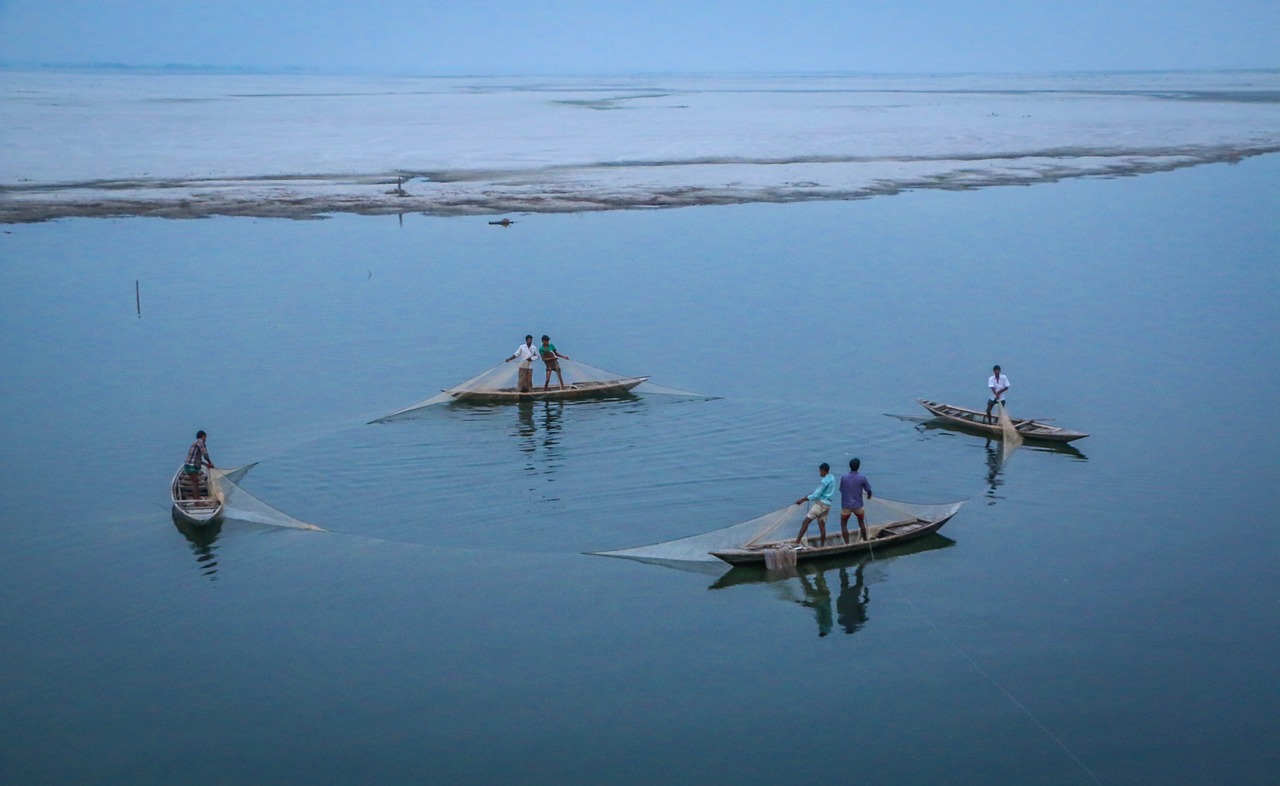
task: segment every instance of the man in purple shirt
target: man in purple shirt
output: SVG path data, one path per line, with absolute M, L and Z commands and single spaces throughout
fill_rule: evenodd
M 854 458 L 849 463 L 850 471 L 842 476 L 839 484 L 842 498 L 842 509 L 840 522 L 844 543 L 849 544 L 849 536 L 847 523 L 851 515 L 856 515 L 860 532 L 864 542 L 869 540 L 868 534 L 865 523 L 865 515 L 863 497 L 863 493 L 865 489 L 866 499 L 871 499 L 873 495 L 868 479 L 858 471 L 860 467 L 860 459 Z

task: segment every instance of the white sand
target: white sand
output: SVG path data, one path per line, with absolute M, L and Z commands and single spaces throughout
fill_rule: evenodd
M 133 214 L 179 216 L 223 214 L 302 217 L 334 212 L 443 214 L 612 209 L 741 202 L 855 198 L 915 188 L 963 188 L 1153 171 L 1280 151 L 1280 72 L 1170 73 L 1116 75 L 892 77 L 667 77 L 615 79 L 467 79 L 4 72 L 0 74 L 0 221 L 26 221 L 68 216 Z

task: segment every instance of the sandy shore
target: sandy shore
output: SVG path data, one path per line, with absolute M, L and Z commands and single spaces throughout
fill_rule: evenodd
M 636 209 L 735 203 L 857 199 L 915 189 L 964 189 L 1154 172 L 1280 151 L 1280 75 L 1273 73 L 934 78 L 674 78 L 663 80 L 462 80 L 10 73 L 0 83 L 0 223 L 19 223 L 68 217 L 147 216 L 189 218 L 219 215 L 312 218 L 334 213 L 455 215 Z

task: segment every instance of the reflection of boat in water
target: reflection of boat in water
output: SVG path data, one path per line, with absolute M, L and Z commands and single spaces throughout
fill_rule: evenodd
M 826 636 L 837 626 L 847 634 L 853 634 L 862 629 L 869 620 L 870 584 L 888 580 L 882 569 L 895 557 L 954 546 L 955 541 L 940 535 L 934 534 L 894 548 L 852 556 L 839 557 L 798 565 L 784 572 L 770 571 L 760 567 L 733 567 L 708 588 L 716 590 L 737 586 L 760 585 L 774 587 L 779 600 L 806 608 L 812 612 L 820 637 Z M 837 585 L 833 588 L 828 576 L 833 569 L 836 573 Z
M 171 494 L 173 515 L 195 525 L 205 525 L 220 519 L 223 513 L 225 501 L 220 489 L 211 483 L 207 468 L 201 466 L 194 488 L 188 483 L 181 467 L 175 474 L 171 486 Z
M 920 404 L 944 423 L 968 431 L 997 438 L 1002 437 L 1002 429 L 998 422 L 988 423 L 984 412 L 922 399 L 916 399 Z M 1035 440 L 1047 442 L 1064 443 L 1089 436 L 1085 433 L 1049 425 L 1040 421 L 1025 419 L 1010 418 L 1015 430 L 1026 440 Z
M 833 555 L 817 558 L 795 568 L 796 572 L 813 572 L 864 564 L 873 560 L 878 561 L 951 547 L 957 541 L 936 533 L 910 541 L 883 547 L 873 543 L 875 548 L 874 555 L 866 551 L 856 554 Z M 768 570 L 761 564 L 741 565 L 732 567 L 707 588 L 712 589 L 724 589 L 736 586 L 776 582 L 789 574 Z
M 885 415 L 913 424 L 916 431 L 925 434 L 935 431 L 944 436 L 969 435 L 967 431 L 956 428 L 938 418 L 886 413 Z M 1072 444 L 1061 442 L 1033 442 L 1024 443 L 1023 450 L 1064 455 L 1084 461 L 1088 460 L 1087 456 Z M 985 447 L 988 453 L 998 451 L 1003 439 L 985 435 L 977 435 L 985 437 Z
M 212 579 L 217 572 L 216 542 L 221 532 L 222 524 L 221 519 L 203 524 L 194 525 L 185 517 L 179 514 L 176 509 L 172 511 L 173 524 L 190 544 L 202 574 Z
M 913 518 L 876 527 L 868 526 L 869 540 L 862 540 L 861 535 L 852 533 L 850 543 L 845 543 L 840 535 L 827 535 L 827 545 L 821 546 L 817 536 L 807 537 L 798 547 L 790 540 L 756 544 L 709 552 L 714 556 L 732 565 L 765 565 L 772 551 L 775 556 L 780 552 L 791 552 L 797 562 L 805 562 L 865 552 L 871 549 L 897 545 L 936 533 L 954 514 L 955 510 L 937 519 Z
M 531 391 L 520 391 L 514 387 L 491 389 L 472 389 L 464 388 L 446 389 L 442 391 L 456 401 L 468 403 L 501 403 L 545 400 L 550 401 L 574 400 L 592 398 L 605 398 L 623 395 L 647 380 L 649 376 L 642 376 L 593 381 L 580 381 L 567 384 L 562 388 L 552 387 L 545 390 L 536 387 Z

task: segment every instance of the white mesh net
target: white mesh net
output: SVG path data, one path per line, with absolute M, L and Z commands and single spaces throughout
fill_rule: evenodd
M 1017 448 L 1023 444 L 1023 438 L 1014 425 L 1007 411 L 1007 406 L 1002 402 L 999 406 L 999 423 L 1002 433 L 1002 458 L 1007 459 Z
M 275 508 L 259 499 L 239 486 L 238 482 L 255 464 L 249 465 L 231 470 L 212 469 L 208 471 L 216 494 L 221 497 L 224 503 L 224 518 L 273 526 L 320 531 L 326 531 L 320 527 L 297 519 Z
M 710 532 L 647 546 L 593 553 L 597 555 L 632 559 L 659 564 L 681 562 L 720 562 L 709 552 L 786 542 L 795 538 L 809 505 L 789 505 L 759 517 Z M 865 502 L 865 520 L 872 538 L 883 527 L 919 520 L 935 522 L 954 515 L 964 503 L 928 504 L 907 503 L 875 497 Z M 839 532 L 838 510 L 833 510 L 828 521 L 828 535 Z M 856 519 L 850 519 L 850 527 L 856 531 Z

